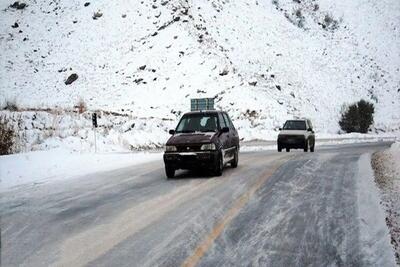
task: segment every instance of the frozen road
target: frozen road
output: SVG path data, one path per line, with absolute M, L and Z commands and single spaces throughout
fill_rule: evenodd
M 99 173 L 75 179 L 30 187 L 23 187 L 3 194 L 0 201 L 1 229 L 1 266 L 218 266 L 353 266 L 392 265 L 390 246 L 385 230 L 379 226 L 384 224 L 384 218 L 375 213 L 374 207 L 379 205 L 379 200 L 369 196 L 368 165 L 363 164 L 370 153 L 388 147 L 389 143 L 363 144 L 334 146 L 317 149 L 315 153 L 267 151 L 263 152 L 241 153 L 238 169 L 226 168 L 222 177 L 206 177 L 200 173 L 179 172 L 176 179 L 169 180 L 165 178 L 162 161 L 157 161 L 109 172 Z M 377 220 L 371 226 L 371 218 Z

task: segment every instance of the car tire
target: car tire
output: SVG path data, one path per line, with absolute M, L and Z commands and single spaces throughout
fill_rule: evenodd
M 282 148 L 280 144 L 278 142 L 278 149 L 277 147 L 278 152 L 281 152 L 282 150 Z
M 309 146 L 309 142 L 307 139 L 305 142 L 304 148 L 304 152 L 308 152 Z
M 167 178 L 174 178 L 175 174 L 175 169 L 171 167 L 166 165 L 165 168 L 165 170 Z
M 218 159 L 216 163 L 215 170 L 214 172 L 216 176 L 221 176 L 223 171 L 223 162 L 222 155 L 221 153 L 218 157 Z
M 238 149 L 236 147 L 234 154 L 234 158 L 231 163 L 231 167 L 234 168 L 236 168 L 238 165 L 239 157 L 238 153 Z
M 290 152 L 290 148 L 286 148 L 286 152 Z

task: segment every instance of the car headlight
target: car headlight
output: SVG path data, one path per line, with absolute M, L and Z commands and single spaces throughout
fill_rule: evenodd
M 172 152 L 177 151 L 177 150 L 176 146 L 168 145 L 165 146 L 165 151 L 168 152 Z
M 201 150 L 216 150 L 216 147 L 214 143 L 209 143 L 211 144 L 203 144 L 200 149 Z

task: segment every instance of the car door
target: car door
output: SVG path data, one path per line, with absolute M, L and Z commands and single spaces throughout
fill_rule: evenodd
M 229 160 L 233 159 L 235 150 L 235 146 L 234 139 L 237 134 L 234 132 L 237 130 L 233 129 L 232 130 L 232 126 L 227 114 L 225 112 L 223 113 L 222 114 L 226 125 L 229 129 L 229 131 L 227 135 L 227 143 L 226 156 L 227 160 Z
M 224 163 L 228 161 L 230 157 L 226 152 L 229 147 L 229 132 L 225 132 L 225 133 L 221 131 L 224 127 L 228 127 L 223 117 L 222 113 L 218 113 L 218 117 L 220 129 L 219 137 L 218 138 L 220 142 L 221 146 L 221 151 L 223 158 Z
M 230 147 L 234 147 L 239 148 L 239 137 L 238 133 L 233 124 L 228 114 L 226 112 L 225 114 L 225 118 L 229 125 L 230 131 L 230 136 L 229 134 L 230 140 Z

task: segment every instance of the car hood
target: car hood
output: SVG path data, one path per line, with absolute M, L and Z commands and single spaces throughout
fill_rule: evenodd
M 167 141 L 167 145 L 171 145 L 190 144 L 195 144 L 210 143 L 216 132 L 207 132 L 203 133 L 179 133 L 174 135 Z
M 281 130 L 279 134 L 280 135 L 305 135 L 306 133 L 306 131 L 304 130 Z

